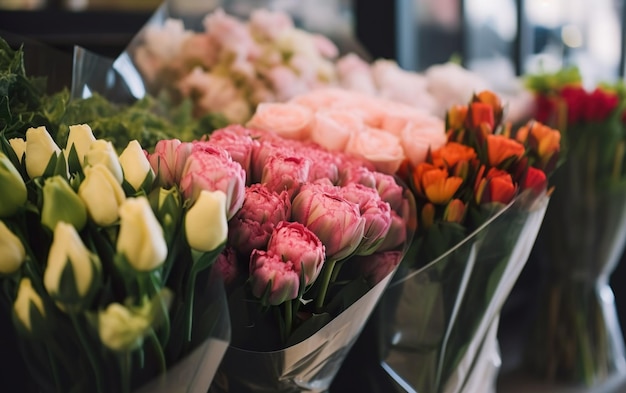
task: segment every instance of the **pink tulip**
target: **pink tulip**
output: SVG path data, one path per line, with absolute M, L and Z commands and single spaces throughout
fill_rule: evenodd
M 269 157 L 274 155 L 281 154 L 287 156 L 295 154 L 295 150 L 286 144 L 285 145 L 285 140 L 279 139 L 281 140 L 274 139 L 270 137 L 266 137 L 258 139 L 259 145 L 255 146 L 252 151 L 251 170 L 250 176 L 252 184 L 261 182 L 263 173 Z
M 361 165 L 351 164 L 346 164 L 341 167 L 339 185 L 345 185 L 353 183 L 362 184 L 368 187 L 374 188 L 376 185 L 376 177 L 374 176 L 374 172 Z
M 300 278 L 292 262 L 290 261 L 284 262 L 280 256 L 268 251 L 254 250 L 251 255 L 249 268 L 250 272 L 250 279 L 253 295 L 261 299 L 268 290 L 268 295 L 267 302 L 271 305 L 278 305 L 288 300 L 296 299 L 298 295 Z
M 387 235 L 391 224 L 391 209 L 389 204 L 381 200 L 377 190 L 359 184 L 353 183 L 341 188 L 341 193 L 343 197 L 359 206 L 361 217 L 365 218 L 364 236 L 357 249 L 355 254 L 362 255 L 368 255 L 374 252 Z
M 299 193 L 292 202 L 292 219 L 303 224 L 319 237 L 326 248 L 327 259 L 341 260 L 353 254 L 356 248 L 360 244 L 364 234 L 365 220 L 360 214 L 358 206 L 342 197 L 338 191 L 334 192 L 329 187 L 318 184 L 309 183 L 302 186 Z
M 191 152 L 192 144 L 187 142 L 184 143 L 177 139 L 171 139 L 169 140 L 159 140 L 155 146 L 154 151 L 148 158 L 152 168 L 157 177 L 156 182 L 162 187 L 170 187 L 180 181 L 185 163 Z
M 237 262 L 237 256 L 235 250 L 231 247 L 226 247 L 218 256 L 215 262 L 215 267 L 220 274 L 226 286 L 234 282 L 237 277 L 239 273 L 239 270 Z
M 297 193 L 301 185 L 308 180 L 312 162 L 309 158 L 296 155 L 291 155 L 277 154 L 268 157 L 262 173 L 261 183 L 266 185 L 267 189 L 277 192 L 286 191 L 291 199 Z
M 216 146 L 221 147 L 230 153 L 233 161 L 238 162 L 245 171 L 249 174 L 252 156 L 252 152 L 255 147 L 259 145 L 259 142 L 252 138 L 249 130 L 239 125 L 231 125 L 222 129 L 216 130 L 209 135 L 209 142 Z
M 263 184 L 256 183 L 245 189 L 245 198 L 242 207 L 229 222 L 229 244 L 233 246 L 243 257 L 248 258 L 253 249 L 266 249 L 267 244 L 275 226 L 280 222 L 288 219 L 291 214 L 291 204 L 287 192 L 278 193 L 271 191 Z
M 394 210 L 392 210 L 390 216 L 391 216 L 391 220 L 388 232 L 384 239 L 378 247 L 377 252 L 380 252 L 393 250 L 405 243 L 407 235 L 407 223 L 405 219 L 401 216 Z
M 356 257 L 353 261 L 355 265 L 358 265 L 363 275 L 370 285 L 374 286 L 394 271 L 401 261 L 403 253 L 400 251 L 389 251 L 387 252 L 381 252 L 366 256 L 362 256 Z
M 307 286 L 313 283 L 318 276 L 325 260 L 325 247 L 317 236 L 302 224 L 297 222 L 291 222 L 282 221 L 276 226 L 267 246 L 268 251 L 272 252 L 280 256 L 283 261 L 289 261 L 293 263 L 295 271 L 300 275 L 304 272 L 305 284 Z
M 201 190 L 215 191 L 220 190 L 226 194 L 228 211 L 227 218 L 231 219 L 241 207 L 244 199 L 246 174 L 240 165 L 232 160 L 226 151 L 216 146 L 212 146 L 208 143 L 196 142 L 183 170 L 180 187 L 185 198 L 195 201 Z
M 373 172 L 374 177 L 376 180 L 376 188 L 382 200 L 389 203 L 392 209 L 396 211 L 400 211 L 404 198 L 404 189 L 396 181 L 394 176 L 378 172 Z

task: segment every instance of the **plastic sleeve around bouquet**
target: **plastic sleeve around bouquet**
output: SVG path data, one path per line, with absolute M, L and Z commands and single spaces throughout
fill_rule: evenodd
M 380 302 L 381 366 L 395 383 L 398 391 L 438 392 L 452 393 L 486 391 L 493 388 L 494 367 L 499 367 L 497 360 L 499 355 L 494 333 L 497 328 L 499 312 L 527 260 L 542 222 L 549 200 L 547 196 L 533 197 L 524 193 L 460 243 L 423 268 L 416 271 L 400 268 Z
M 363 296 L 311 336 L 296 344 L 281 350 L 265 352 L 240 349 L 231 345 L 228 349 L 211 387 L 210 393 L 233 392 L 274 392 L 278 393 L 315 392 L 327 392 L 343 361 L 361 332 L 396 271 L 397 266 Z M 407 208 L 403 216 L 407 221 L 415 216 L 415 206 L 412 194 L 406 189 L 405 194 Z M 413 237 L 414 226 L 408 221 L 406 242 L 400 246 L 403 256 L 407 251 L 410 241 Z

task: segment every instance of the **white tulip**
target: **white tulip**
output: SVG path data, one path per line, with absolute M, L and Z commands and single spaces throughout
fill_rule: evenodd
M 119 161 L 123 170 L 124 179 L 136 190 L 139 190 L 146 179 L 149 175 L 154 180 L 154 173 L 147 157 L 143 149 L 137 140 L 132 140 L 122 152 L 119 157 Z
M 11 146 L 20 162 L 22 162 L 26 149 L 26 141 L 22 138 L 12 138 L 8 140 Z
M 109 169 L 120 185 L 123 180 L 123 173 L 121 165 L 113 144 L 109 141 L 99 139 L 92 142 L 89 149 L 85 155 L 84 162 L 84 167 L 90 166 L 94 166 L 98 164 L 102 164 Z
M 53 156 L 58 156 L 61 154 L 61 150 L 56 144 L 44 126 L 42 126 L 35 128 L 31 127 L 26 132 L 26 147 L 25 152 L 26 170 L 30 178 L 38 177 L 43 175 L 48 164 Z
M 142 345 L 144 337 L 151 325 L 151 319 L 148 312 L 136 312 L 141 310 L 132 310 L 119 303 L 110 303 L 106 309 L 98 313 L 98 331 L 100 339 L 105 346 L 114 351 L 121 352 L 131 351 L 138 348 Z
M 117 241 L 117 251 L 125 256 L 129 263 L 135 270 L 145 272 L 153 270 L 161 266 L 165 260 L 168 251 L 162 228 L 152 210 L 147 197 L 128 198 L 119 208 L 120 223 L 120 228 Z
M 61 221 L 56 226 L 53 235 L 53 240 L 49 252 L 46 268 L 44 272 L 44 285 L 49 294 L 56 300 L 60 308 L 67 310 L 72 306 L 76 306 L 89 295 L 94 286 L 100 267 L 98 258 L 86 248 L 74 226 Z M 62 282 L 63 274 L 69 263 L 74 279 L 73 283 Z M 70 288 L 71 284 L 75 288 Z
M 213 250 L 226 241 L 228 230 L 228 224 L 226 216 L 226 194 L 221 191 L 212 191 L 202 190 L 198 198 L 185 215 L 185 231 L 188 243 L 192 249 L 204 252 L 208 252 Z
M 20 239 L 6 226 L 4 222 L 0 221 L 0 274 L 8 275 L 17 271 L 21 266 L 25 259 L 25 249 Z
M 85 156 L 89 150 L 91 145 L 96 139 L 90 126 L 86 124 L 80 124 L 76 125 L 70 125 L 67 143 L 66 147 L 64 151 L 67 158 L 69 158 L 69 154 L 72 146 L 75 148 L 79 162 L 83 167 Z
M 16 299 L 13 306 L 14 311 L 17 318 L 25 329 L 31 333 L 33 330 L 33 326 L 31 318 L 31 312 L 32 308 L 31 305 L 35 305 L 34 309 L 38 311 L 41 317 L 44 318 L 46 314 L 42 299 L 32 286 L 31 280 L 27 277 L 23 277 L 20 281 Z
M 114 224 L 119 218 L 119 208 L 124 201 L 126 197 L 120 184 L 107 167 L 102 164 L 96 164 L 96 165 L 84 168 L 85 178 L 79 187 L 78 192 L 79 196 L 86 205 L 89 216 L 95 223 L 101 226 L 108 226 Z

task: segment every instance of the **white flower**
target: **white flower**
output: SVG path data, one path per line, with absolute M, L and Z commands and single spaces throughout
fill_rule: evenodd
M 6 226 L 4 222 L 0 221 L 0 273 L 5 275 L 14 273 L 20 268 L 25 258 L 25 249 L 20 239 Z
M 98 258 L 86 248 L 74 226 L 64 222 L 58 222 L 55 228 L 44 275 L 44 285 L 51 297 L 55 299 L 60 308 L 69 311 L 80 305 L 89 295 L 93 291 L 100 267 Z M 66 282 L 64 273 L 68 268 L 72 270 L 73 282 Z
M 11 217 L 23 207 L 27 199 L 27 191 L 25 183 L 20 174 L 8 157 L 0 151 L 0 191 L 0 217 Z
M 80 165 L 83 166 L 85 156 L 89 150 L 91 145 L 96 139 L 89 125 L 85 124 L 80 124 L 78 125 L 73 125 L 69 126 L 69 133 L 66 147 L 64 151 L 66 157 L 69 158 L 69 153 L 73 145 L 75 148 Z
M 100 339 L 105 346 L 114 351 L 122 352 L 131 351 L 138 348 L 142 345 L 144 337 L 151 325 L 151 319 L 148 312 L 146 312 L 145 306 L 149 307 L 150 303 L 144 303 L 143 309 L 132 310 L 119 303 L 110 303 L 105 310 L 98 313 L 98 331 Z
M 26 149 L 26 141 L 22 138 L 11 138 L 10 140 L 9 138 L 9 143 L 14 151 L 20 162 L 22 162 Z
M 84 168 L 85 178 L 79 187 L 78 194 L 87 207 L 87 211 L 91 219 L 97 224 L 101 226 L 107 226 L 111 225 L 117 221 L 119 217 L 119 207 L 126 198 L 123 190 L 120 184 L 110 171 L 102 164 L 96 164 L 96 165 Z
M 117 242 L 117 251 L 125 256 L 129 263 L 135 270 L 145 272 L 153 270 L 161 266 L 165 260 L 167 253 L 167 245 L 164 238 L 163 230 L 153 212 L 150 206 L 148 199 L 144 197 L 139 197 L 135 198 L 129 198 L 119 207 L 120 225 L 120 229 Z
M 17 318 L 22 325 L 27 331 L 32 332 L 33 330 L 33 326 L 31 318 L 31 310 L 35 310 L 38 311 L 42 319 L 45 318 L 45 310 L 42 299 L 32 286 L 31 280 L 27 277 L 23 277 L 20 281 L 16 299 L 13 306 L 14 311 Z M 32 305 L 36 306 L 33 309 Z
M 137 140 L 131 140 L 118 158 L 123 170 L 124 178 L 136 191 L 140 189 L 147 177 L 150 176 L 150 179 L 154 179 L 154 173 L 143 149 Z
M 61 153 L 61 149 L 56 144 L 44 126 L 35 128 L 31 127 L 26 132 L 26 147 L 25 152 L 26 170 L 30 178 L 38 177 L 43 175 L 48 164 L 54 155 L 58 157 Z
M 123 171 L 118 157 L 113 145 L 110 141 L 100 139 L 92 142 L 89 149 L 85 155 L 84 164 L 85 167 L 90 166 L 94 166 L 97 164 L 102 164 L 109 169 L 120 185 L 123 180 Z
M 221 191 L 212 191 L 202 190 L 198 198 L 185 215 L 185 231 L 188 243 L 192 249 L 204 252 L 208 252 L 213 250 L 226 241 L 228 230 L 228 225 L 226 217 L 226 194 Z

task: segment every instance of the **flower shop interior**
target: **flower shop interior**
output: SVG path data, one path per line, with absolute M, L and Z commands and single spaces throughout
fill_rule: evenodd
M 0 72 L 0 194 L 18 195 L 4 187 L 25 188 L 20 207 L 0 209 L 0 264 L 2 291 L 0 327 L 0 392 L 254 392 L 595 393 L 626 392 L 626 0 L 0 0 Z M 88 185 L 97 180 L 95 162 L 106 153 L 80 153 L 78 137 L 71 151 L 72 130 L 105 139 L 98 129 L 119 122 L 144 130 L 159 122 L 142 112 L 120 114 L 123 106 L 152 105 L 144 97 L 158 87 L 186 100 L 203 99 L 173 113 L 169 96 L 150 110 L 185 123 L 178 134 L 151 134 L 133 154 L 122 127 L 112 135 L 124 180 L 110 190 Z M 424 150 L 402 141 L 405 156 L 392 162 L 385 161 L 387 139 L 376 140 L 366 154 L 352 133 L 342 144 L 368 164 L 338 158 L 337 122 L 354 122 L 353 112 L 376 129 L 390 126 L 398 139 L 411 128 L 443 126 L 438 138 L 415 133 Z M 270 103 L 315 105 L 315 127 L 329 127 L 311 150 L 300 130 L 266 137 L 264 127 L 287 128 L 281 114 Z M 361 238 L 339 240 L 327 233 L 358 231 L 349 214 L 343 221 L 318 224 L 315 200 L 330 187 L 358 211 Z M 285 235 L 308 239 L 305 258 L 321 258 L 322 262 L 281 263 L 280 274 L 292 273 L 290 285 L 276 289 L 279 273 L 259 273 L 280 262 L 271 258 Z M 116 201 L 120 211 L 105 223 L 86 199 L 104 190 L 129 199 L 150 200 L 153 212 L 126 219 L 144 208 Z M 162 229 L 165 244 L 147 250 L 166 262 L 147 268 L 134 260 L 132 249 L 144 247 L 131 220 Z M 44 124 L 63 154 L 43 163 L 38 173 L 28 158 Z M 56 238 L 85 244 L 91 257 L 88 289 L 81 284 L 86 275 L 70 250 L 55 274 L 53 257 L 64 251 Z M 64 219 L 51 213 L 46 198 L 70 193 L 83 203 L 57 196 L 64 211 L 86 205 L 85 216 L 64 233 Z M 192 219 L 220 205 L 223 220 L 212 224 L 211 237 L 223 226 L 222 238 L 194 241 L 190 226 L 202 233 L 207 224 Z M 33 95 L 51 96 L 66 90 L 67 98 L 37 101 L 44 109 L 34 109 L 27 100 L 41 76 L 47 84 Z M 228 276 L 242 273 L 226 268 L 233 244 L 235 263 L 250 271 L 231 292 Z M 334 92 L 322 99 L 312 93 L 328 85 L 385 101 L 371 101 Z M 190 149 L 168 176 L 162 166 L 191 141 L 208 144 Z M 444 169 L 446 180 L 434 193 L 422 173 Z M 305 169 L 331 182 L 308 187 L 294 174 Z M 255 78 L 268 85 L 241 99 L 236 88 Z M 362 269 L 353 267 L 383 253 L 395 263 Z M 441 155 L 436 151 L 449 143 L 480 146 L 468 156 L 464 149 Z M 67 363 L 83 363 L 88 382 L 76 378 Z M 365 176 L 358 170 L 384 173 L 364 192 Z M 100 96 L 116 105 L 70 106 Z M 166 266 L 175 258 L 194 260 L 189 270 Z M 66 150 L 51 128 L 69 128 Z M 227 161 L 192 160 L 198 149 Z M 284 51 L 271 58 L 259 37 Z M 62 326 L 77 330 L 75 339 L 58 338 Z M 227 199 L 199 188 L 224 186 Z M 198 73 L 181 76 L 184 61 L 191 61 Z M 211 101 L 218 116 L 198 117 Z M 495 152 L 495 134 L 512 143 Z M 270 238 L 257 251 L 258 227 Z M 361 289 L 349 274 L 361 275 L 370 285 Z M 288 193 L 268 192 L 256 183 L 270 184 Z M 231 95 L 224 99 L 211 92 L 211 84 Z M 289 181 L 272 168 L 289 166 Z M 303 146 L 277 142 L 287 134 Z M 176 145 L 161 143 L 162 135 L 180 139 Z M 0 204 L 14 204 L 17 199 L 0 195 Z M 264 226 L 270 212 L 280 224 Z M 213 286 L 216 268 L 225 281 Z M 55 117 L 60 105 L 67 106 L 64 117 Z M 371 120 L 388 107 L 392 115 Z M 210 127 L 213 135 L 198 133 L 198 127 Z M 123 233 L 138 244 L 123 245 Z M 267 69 L 270 62 L 284 62 L 274 70 Z M 62 187 L 49 179 L 63 176 Z M 261 305 L 248 314 L 236 311 Z M 251 230 L 249 220 L 263 220 Z M 502 186 L 503 172 L 512 180 Z M 230 70 L 238 76 L 226 83 Z M 11 269 L 13 255 L 22 255 Z

